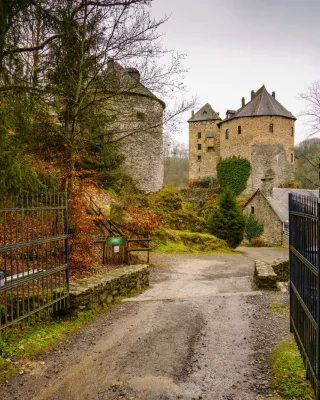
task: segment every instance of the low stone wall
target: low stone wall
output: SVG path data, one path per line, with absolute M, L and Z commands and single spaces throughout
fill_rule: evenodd
M 187 201 L 199 203 L 208 199 L 212 194 L 212 189 L 210 188 L 191 188 L 189 189 L 181 189 L 181 193 L 185 201 L 186 200 Z
M 132 266 L 125 267 L 99 275 L 83 279 L 74 284 L 70 284 L 70 309 L 73 310 L 77 309 L 82 310 L 94 309 L 115 303 L 122 298 L 130 296 L 140 292 L 149 286 L 149 265 L 134 265 Z
M 283 282 L 289 280 L 289 258 L 288 257 L 284 258 L 280 258 L 273 260 L 269 261 L 255 260 L 255 276 L 257 287 L 261 289 L 269 289 L 273 290 L 277 289 L 277 282 Z

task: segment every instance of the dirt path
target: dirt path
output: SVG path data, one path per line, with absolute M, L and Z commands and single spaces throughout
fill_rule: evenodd
M 271 259 L 285 255 L 285 249 L 249 249 L 244 254 L 192 256 L 154 256 L 154 261 L 159 265 L 151 273 L 151 288 L 142 294 L 108 310 L 92 324 L 71 337 L 48 355 L 44 365 L 38 365 L 32 376 L 24 375 L 17 377 L 0 389 L 0 399 L 17 399 L 92 400 L 104 399 L 147 400 L 164 399 L 169 400 L 216 399 L 255 400 L 268 391 L 267 366 L 267 351 L 287 329 L 287 324 L 283 317 L 268 312 L 268 302 L 271 295 L 278 301 L 287 301 L 282 293 L 266 294 L 252 290 L 253 259 Z

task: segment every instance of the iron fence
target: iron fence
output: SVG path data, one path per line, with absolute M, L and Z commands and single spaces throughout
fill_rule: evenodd
M 290 265 L 290 328 L 294 335 L 306 368 L 306 374 L 310 381 L 314 389 L 317 400 L 320 400 L 320 393 L 319 389 L 320 375 L 319 365 L 320 359 L 320 337 L 319 333 L 320 315 L 319 299 L 320 287 L 319 273 L 320 215 L 320 201 L 314 197 L 301 196 L 294 194 L 289 194 L 289 221 Z
M 68 268 L 68 229 L 67 198 L 65 193 L 55 193 L 53 194 L 41 194 L 25 197 L 21 196 L 6 198 L 0 198 L 0 331 L 15 324 L 23 324 L 32 322 L 38 315 L 45 314 L 61 309 L 67 305 L 69 277 Z

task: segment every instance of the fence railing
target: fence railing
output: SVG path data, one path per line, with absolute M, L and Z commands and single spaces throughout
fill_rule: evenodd
M 67 198 L 65 193 L 55 193 L 30 196 L 25 197 L 21 196 L 6 198 L 0 198 L 0 331 L 15 324 L 23 324 L 32 322 L 38 314 L 47 313 L 64 308 L 67 302 L 69 277 L 68 272 L 68 229 Z
M 320 303 L 319 299 L 320 291 L 319 269 L 320 219 L 320 201 L 314 197 L 301 196 L 294 194 L 289 194 L 289 222 L 290 266 L 290 328 L 294 335 L 304 362 L 306 369 L 307 376 L 310 380 L 315 392 L 317 400 L 320 400 L 319 384 L 320 380 L 320 337 L 319 333 L 320 315 Z

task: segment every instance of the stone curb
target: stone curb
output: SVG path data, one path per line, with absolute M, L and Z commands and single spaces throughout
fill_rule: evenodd
M 100 308 L 114 303 L 125 297 L 129 297 L 146 289 L 149 285 L 149 265 L 141 265 L 140 264 L 121 268 L 99 275 L 97 275 L 83 279 L 74 284 L 70 284 L 70 310 L 87 310 Z
M 255 263 L 255 270 L 254 274 L 256 282 L 257 288 L 261 289 L 272 290 L 277 290 L 278 288 L 277 282 L 282 281 L 288 281 L 289 277 L 289 257 L 279 258 L 270 261 L 256 260 Z

